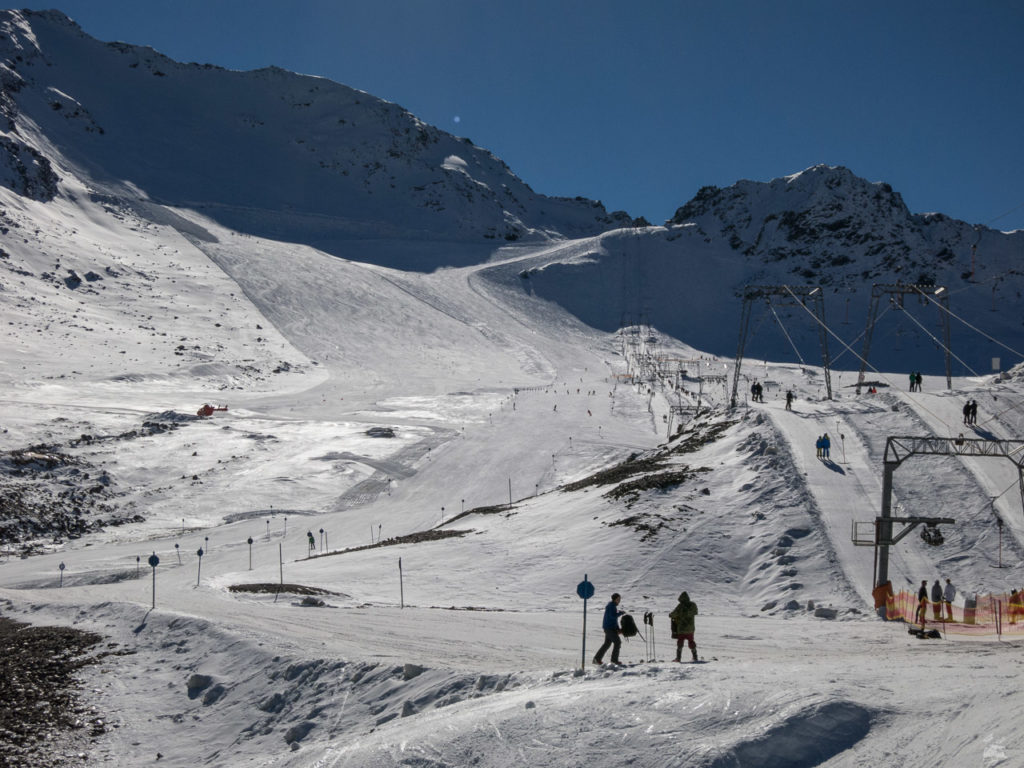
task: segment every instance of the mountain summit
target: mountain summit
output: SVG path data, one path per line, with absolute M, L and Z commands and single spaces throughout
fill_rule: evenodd
M 765 182 L 741 181 L 727 188 L 704 187 L 670 219 L 669 225 L 695 224 L 704 236 L 726 240 L 732 249 L 764 263 L 781 262 L 780 266 L 804 279 L 830 283 L 880 279 L 930 284 L 951 278 L 947 267 L 965 256 L 987 230 L 937 214 L 911 214 L 898 192 L 885 182 L 868 182 L 844 167 L 817 165 L 795 174 Z

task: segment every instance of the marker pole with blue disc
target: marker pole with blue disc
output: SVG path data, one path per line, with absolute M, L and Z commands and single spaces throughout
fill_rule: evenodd
M 155 609 L 155 600 L 156 578 L 156 568 L 159 563 L 159 560 L 154 551 L 148 559 L 148 562 L 151 567 L 153 572 L 152 595 L 152 608 Z
M 582 656 L 581 661 L 581 669 L 585 668 L 586 650 L 586 627 L 587 605 L 587 600 L 593 596 L 595 591 L 594 585 L 590 582 L 585 574 L 584 580 L 578 584 L 576 591 L 578 596 L 584 600 L 583 623 Z

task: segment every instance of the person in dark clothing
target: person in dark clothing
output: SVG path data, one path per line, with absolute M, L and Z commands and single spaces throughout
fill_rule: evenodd
M 928 600 L 928 589 L 926 580 L 922 580 L 918 593 L 918 605 L 915 616 L 915 623 L 919 623 L 924 624 L 926 617 L 926 611 Z
M 967 401 L 963 407 L 963 424 L 970 424 L 971 405 L 971 401 Z
M 933 618 L 939 621 L 942 617 L 941 611 L 943 596 L 943 589 L 939 579 L 936 579 L 931 589 L 931 598 L 933 614 Z
M 785 410 L 792 410 L 792 403 L 794 399 L 794 396 L 791 390 L 788 390 L 786 394 L 786 401 Z
M 605 608 L 602 625 L 605 635 L 605 640 L 594 656 L 593 662 L 599 665 L 603 663 L 602 659 L 606 651 L 611 648 L 611 663 L 618 664 L 621 641 L 620 637 L 621 631 L 618 624 L 618 617 L 626 613 L 618 608 L 621 598 L 618 593 L 614 593 Z
M 830 448 L 831 442 L 829 436 L 825 433 L 822 437 L 822 457 L 826 460 L 830 460 Z
M 973 425 L 977 423 L 977 410 L 978 406 L 976 400 L 972 400 L 970 404 L 970 410 L 969 423 Z
M 307 532 L 308 542 L 308 546 L 309 552 L 313 552 L 315 549 L 315 540 L 314 535 L 311 530 Z

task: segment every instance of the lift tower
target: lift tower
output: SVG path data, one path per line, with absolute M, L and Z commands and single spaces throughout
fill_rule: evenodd
M 809 311 L 816 319 L 818 324 L 823 368 L 827 394 L 827 399 L 832 400 L 832 393 L 830 377 L 830 360 L 827 343 L 827 327 L 825 323 L 823 291 L 820 286 L 763 286 L 747 285 L 744 290 L 738 349 L 735 366 L 731 400 L 731 406 L 736 407 L 740 373 L 746 345 L 753 302 L 758 299 L 764 299 L 771 310 L 773 298 L 779 306 L 801 306 Z
M 949 294 L 945 286 L 910 284 L 873 284 L 871 300 L 864 337 L 864 345 L 861 357 L 861 365 L 858 378 L 859 383 L 863 383 L 869 356 L 873 330 L 877 320 L 879 299 L 887 294 L 896 308 L 903 309 L 904 298 L 907 294 L 916 295 L 923 305 L 936 300 L 941 306 L 940 316 L 941 316 L 947 385 L 947 389 L 951 389 L 951 364 Z
M 989 440 L 965 438 L 961 435 L 955 438 L 931 436 L 927 437 L 887 437 L 883 461 L 883 472 L 881 513 L 874 521 L 874 537 L 863 537 L 854 529 L 854 544 L 875 545 L 875 587 L 888 580 L 889 547 L 895 544 L 919 524 L 924 524 L 934 532 L 938 524 L 953 524 L 954 520 L 947 518 L 914 517 L 902 518 L 892 517 L 893 473 L 904 461 L 915 455 L 980 457 L 998 457 L 1010 460 L 1017 468 L 1020 493 L 1024 505 L 1024 440 Z M 901 524 L 907 526 L 894 534 L 893 524 Z

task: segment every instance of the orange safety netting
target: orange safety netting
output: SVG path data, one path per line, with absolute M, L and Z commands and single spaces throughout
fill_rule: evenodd
M 968 597 L 958 604 L 935 603 L 929 600 L 925 601 L 920 612 L 917 594 L 901 591 L 887 600 L 886 620 L 902 621 L 920 626 L 922 622 L 921 610 L 924 614 L 924 629 L 938 629 L 943 632 L 963 635 L 1024 634 L 1024 593 L 983 595 Z

